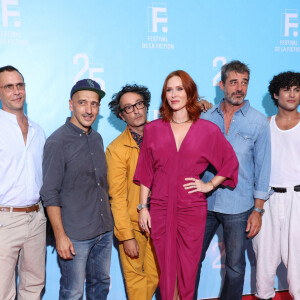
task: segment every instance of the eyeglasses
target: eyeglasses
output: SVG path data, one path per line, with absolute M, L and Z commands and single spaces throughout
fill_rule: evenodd
M 13 85 L 15 84 L 8 84 L 4 86 L 1 86 L 0 88 L 2 88 L 6 91 L 4 92 L 13 92 L 15 88 L 19 91 L 20 90 L 25 90 L 25 83 L 16 83 L 18 84 Z
M 125 107 L 120 110 L 121 112 L 125 111 L 128 114 L 134 111 L 134 107 L 136 107 L 139 111 L 139 109 L 143 109 L 145 107 L 145 103 L 144 101 L 141 101 L 137 102 L 137 103 L 133 105 L 129 105 Z

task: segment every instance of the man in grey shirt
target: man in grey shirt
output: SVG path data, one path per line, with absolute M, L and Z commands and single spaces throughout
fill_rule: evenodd
M 109 277 L 112 245 L 113 229 L 114 225 L 109 204 L 106 162 L 102 139 L 99 133 L 93 130 L 91 126 L 97 117 L 99 112 L 100 101 L 105 95 L 98 83 L 89 79 L 84 79 L 77 82 L 71 90 L 69 105 L 73 117 L 67 119 L 65 124 L 58 129 L 47 139 L 44 150 L 43 169 L 43 185 L 40 193 L 54 231 L 59 264 L 61 269 L 60 292 L 59 299 L 82 299 L 85 279 L 86 276 L 86 299 L 106 299 L 109 289 L 110 281 Z

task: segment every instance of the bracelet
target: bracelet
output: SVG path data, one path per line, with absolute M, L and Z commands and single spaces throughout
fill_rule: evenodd
M 208 181 L 212 184 L 214 190 L 215 188 L 216 190 L 216 187 L 214 183 L 213 184 L 212 180 Z

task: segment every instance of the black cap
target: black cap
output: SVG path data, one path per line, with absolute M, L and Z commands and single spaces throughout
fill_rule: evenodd
M 100 85 L 95 81 L 91 79 L 83 79 L 78 81 L 77 81 L 75 85 L 73 87 L 70 94 L 70 98 L 72 98 L 73 94 L 79 91 L 84 90 L 88 90 L 96 92 L 99 96 L 100 97 L 99 101 L 105 96 L 105 92 L 101 89 Z

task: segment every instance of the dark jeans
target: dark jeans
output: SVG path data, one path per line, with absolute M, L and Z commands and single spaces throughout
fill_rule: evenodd
M 224 214 L 216 212 L 208 211 L 204 238 L 201 256 L 199 266 L 198 277 L 196 281 L 195 295 L 193 299 L 197 299 L 197 293 L 199 282 L 199 278 L 201 271 L 202 263 L 209 245 L 219 226 L 221 224 L 223 228 L 223 236 L 226 250 L 225 271 L 226 271 L 225 276 L 224 283 L 220 297 L 220 300 L 241 300 L 242 296 L 246 263 L 245 259 L 245 255 L 247 236 L 248 233 L 245 232 L 248 218 L 252 212 L 252 208 L 249 210 L 239 214 Z
M 110 281 L 110 269 L 112 245 L 113 231 L 109 231 L 94 238 L 93 239 L 80 241 L 71 239 L 75 250 L 76 255 L 70 260 L 65 260 L 59 257 L 58 259 L 61 270 L 60 290 L 59 299 L 62 300 L 79 300 L 83 299 L 84 283 L 86 278 L 86 300 L 105 300 L 109 291 Z

